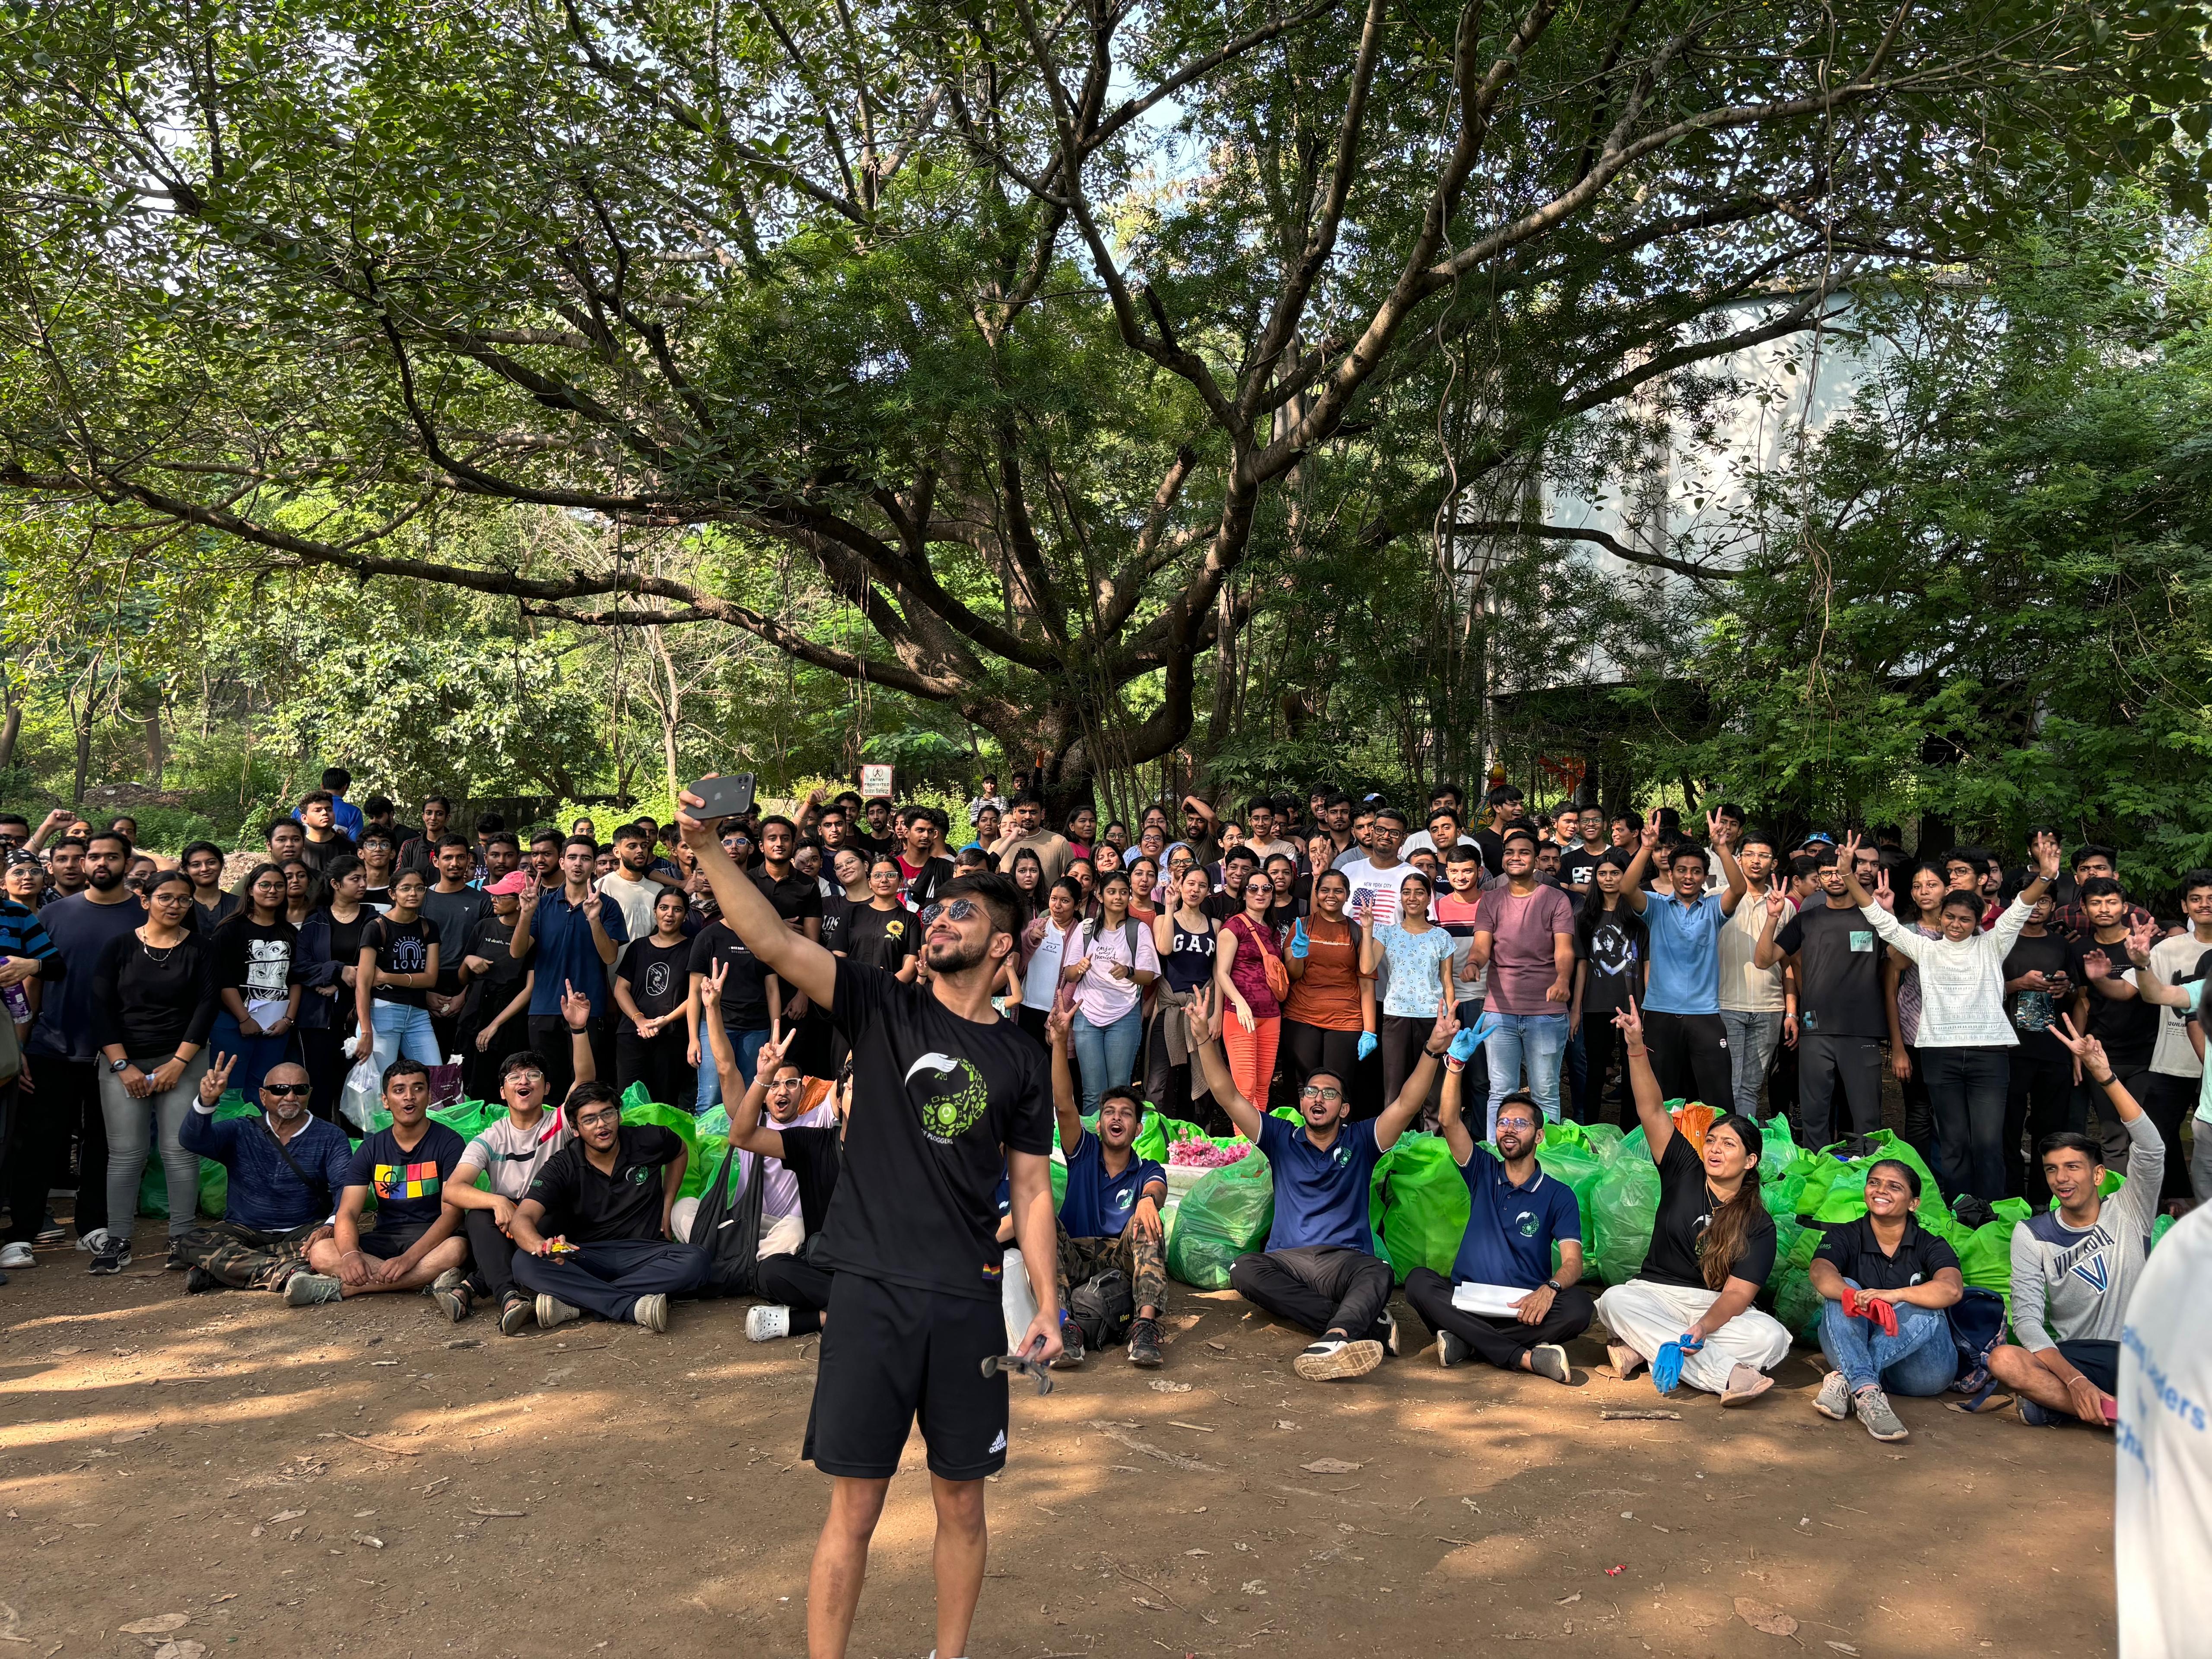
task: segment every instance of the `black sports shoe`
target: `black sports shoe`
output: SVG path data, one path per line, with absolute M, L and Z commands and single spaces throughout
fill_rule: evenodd
M 1130 1363 L 1138 1367 L 1150 1369 L 1160 1367 L 1162 1361 L 1158 1328 L 1156 1319 L 1140 1316 L 1133 1320 L 1130 1328 L 1127 1353 Z
M 1063 1320 L 1061 1327 L 1063 1353 L 1050 1362 L 1050 1368 L 1055 1370 L 1077 1370 L 1085 1364 L 1086 1358 L 1085 1338 L 1080 1323 L 1072 1319 Z
M 103 1235 L 102 1241 L 94 1251 L 88 1272 L 95 1275 L 109 1275 L 117 1273 L 131 1265 L 133 1258 L 129 1239 L 111 1231 Z

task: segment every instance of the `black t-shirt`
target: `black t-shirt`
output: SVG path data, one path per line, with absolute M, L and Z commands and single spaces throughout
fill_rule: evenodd
M 1499 832 L 1487 829 L 1476 830 L 1470 837 L 1481 853 L 1486 873 L 1494 875 L 1502 872 L 1503 837 Z
M 786 923 L 823 915 L 823 903 L 818 880 L 793 868 L 781 880 L 771 878 L 764 868 L 752 872 L 755 884 L 767 896 Z
M 823 1244 L 823 1265 L 896 1285 L 997 1302 L 1003 1273 L 994 1194 L 1009 1152 L 1048 1156 L 1053 1135 L 1046 1051 L 1012 1020 L 969 1021 L 949 1012 L 929 991 L 839 958 L 831 1012 L 834 1024 L 853 1048 L 855 1081 L 842 1177 L 832 1203 Z
M 719 920 L 699 933 L 691 942 L 689 972 L 703 975 L 709 973 L 718 960 L 728 965 L 720 1000 L 720 1008 L 725 1029 L 733 1033 L 770 1029 L 767 988 L 771 975 L 725 922 Z
M 216 988 L 237 991 L 244 1002 L 284 1002 L 288 998 L 298 929 L 283 917 L 272 924 L 260 924 L 241 913 L 218 928 L 212 941 Z
M 1856 905 L 1838 909 L 1823 898 L 1809 903 L 1777 933 L 1777 944 L 1784 954 L 1800 957 L 1799 1018 L 1804 1031 L 1816 1035 L 1881 1038 L 1887 1035 L 1887 1012 L 1881 980 L 1884 948 L 1870 922 Z
M 848 921 L 854 910 L 865 905 L 865 902 L 855 902 L 841 892 L 823 897 L 820 942 L 823 948 L 834 952 L 844 951 Z
M 361 949 L 376 951 L 376 963 L 380 973 L 416 974 L 428 969 L 429 948 L 439 944 L 437 925 L 421 916 L 410 922 L 399 922 L 383 915 L 371 921 L 362 932 Z M 372 991 L 374 1000 L 417 1007 L 426 1007 L 426 990 L 406 988 L 380 982 Z
M 452 996 L 463 989 L 459 978 L 461 958 L 466 952 L 453 947 L 452 943 L 472 939 L 478 921 L 491 913 L 489 897 L 481 889 L 465 888 L 456 893 L 441 893 L 434 885 L 423 896 L 421 913 L 433 923 L 441 941 L 450 942 L 441 952 L 441 968 L 436 989 L 441 995 Z
M 1563 886 L 1576 894 L 1594 885 L 1594 870 L 1601 860 L 1602 853 L 1592 854 L 1578 846 L 1563 854 L 1560 865 L 1560 879 Z
M 919 948 L 921 929 L 919 917 L 902 904 L 889 910 L 879 910 L 872 904 L 856 904 L 851 908 L 845 927 L 843 950 L 851 961 L 896 973 Z
M 411 1149 L 400 1147 L 390 1126 L 369 1134 L 355 1151 L 346 1179 L 347 1185 L 369 1187 L 376 1206 L 375 1234 L 385 1236 L 419 1231 L 439 1218 L 443 1184 L 459 1164 L 465 1145 L 457 1132 L 434 1121 L 426 1121 L 422 1137 Z
M 905 864 L 902 861 L 902 896 L 918 911 L 933 901 L 936 892 L 954 878 L 955 867 L 950 859 L 931 858 L 924 862 L 919 872 L 908 879 L 905 876 Z
M 1701 1263 L 1705 1238 L 1716 1206 L 1709 1188 L 1703 1161 L 1686 1135 L 1673 1133 L 1658 1164 L 1662 1190 L 1650 1249 L 1637 1277 L 1661 1284 L 1705 1289 Z M 1778 1239 L 1773 1221 L 1762 1205 L 1757 1207 L 1743 1249 L 1730 1269 L 1730 1276 L 1762 1285 L 1773 1269 Z M 1755 1165 L 1745 1179 L 1756 1183 Z
M 1648 954 L 1648 932 L 1642 919 L 1622 905 L 1597 915 L 1587 934 L 1577 927 L 1576 936 L 1577 951 L 1589 964 L 1582 1006 L 1586 1012 L 1608 1014 L 1625 1009 L 1631 996 L 1641 1002 L 1644 992 L 1644 976 Z
M 515 925 L 488 912 L 477 921 L 467 949 L 459 954 L 480 957 L 492 964 L 489 973 L 471 981 L 471 1012 L 480 1012 L 486 1018 L 497 1017 L 519 993 L 535 952 L 534 944 L 519 962 L 513 957 L 511 945 Z
M 201 933 L 211 939 L 222 924 L 244 908 L 245 902 L 237 893 L 220 891 L 215 906 L 210 907 L 195 902 L 194 915 Z
M 2056 1061 L 2069 1059 L 2069 1053 L 2051 1030 L 2057 1015 L 2070 1006 L 2071 989 L 2062 994 L 2027 990 L 2008 994 L 2005 1008 L 2025 1054 L 2038 1059 Z M 2049 975 L 2074 972 L 2073 951 L 2068 940 L 2049 933 L 2040 937 L 2019 937 L 2001 969 L 2008 981 L 2035 970 Z
M 2160 1007 L 2138 996 L 2124 999 L 2108 997 L 2090 982 L 2084 959 L 2090 952 L 2101 951 L 2111 963 L 2107 977 L 2133 981 L 2134 967 L 2128 958 L 2124 939 L 2107 945 L 2098 945 L 2092 935 L 2071 945 L 2069 969 L 2075 985 L 2088 987 L 2088 1032 L 2100 1039 L 2113 1067 L 2125 1072 L 2147 1068 L 2155 1046 Z
M 633 943 L 624 957 L 618 976 L 629 983 L 632 1000 L 646 1018 L 658 1019 L 682 1007 L 689 995 L 689 975 L 693 941 L 681 938 L 673 945 L 661 945 L 650 936 Z M 633 1030 L 635 1024 L 625 1019 Z
M 842 1168 L 843 1157 L 839 1130 L 833 1127 L 801 1127 L 779 1130 L 784 1151 L 781 1161 L 797 1182 L 805 1232 L 811 1237 L 823 1231 Z
M 611 1176 L 590 1163 L 583 1140 L 574 1139 L 550 1158 L 532 1182 L 526 1197 L 540 1203 L 547 1212 L 538 1230 L 544 1237 L 562 1234 L 575 1243 L 629 1239 L 652 1240 L 660 1237 L 665 1166 L 687 1150 L 680 1136 L 659 1126 L 624 1126 L 619 1128 Z
M 304 836 L 301 857 L 302 863 L 319 875 L 337 857 L 349 855 L 358 856 L 358 849 L 353 840 L 343 832 L 334 829 L 329 840 L 319 842 Z
M 1884 1255 L 1875 1237 L 1871 1218 L 1863 1216 L 1854 1221 L 1830 1226 L 1815 1257 L 1832 1264 L 1842 1276 L 1865 1290 L 1899 1290 L 1929 1282 L 1942 1268 L 1960 1269 L 1960 1261 L 1951 1245 L 1909 1218 L 1895 1256 Z

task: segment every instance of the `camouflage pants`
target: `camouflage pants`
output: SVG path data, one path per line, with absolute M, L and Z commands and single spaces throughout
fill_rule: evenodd
M 233 1288 L 281 1291 L 292 1273 L 307 1270 L 307 1243 L 328 1228 L 318 1222 L 283 1233 L 264 1233 L 226 1221 L 198 1225 L 174 1242 L 187 1265 L 199 1267 L 224 1285 Z
M 1131 1279 L 1135 1306 L 1140 1310 L 1148 1305 L 1164 1315 L 1166 1274 L 1164 1243 L 1158 1239 L 1139 1239 L 1131 1229 L 1116 1237 L 1073 1238 L 1061 1228 L 1058 1233 L 1057 1291 L 1063 1310 L 1068 1306 L 1071 1285 L 1084 1283 L 1106 1269 L 1117 1267 Z

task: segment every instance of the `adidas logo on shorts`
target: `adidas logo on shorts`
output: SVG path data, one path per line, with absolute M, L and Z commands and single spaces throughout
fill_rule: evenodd
M 988 1450 L 992 1453 L 995 1453 L 1006 1450 L 1007 1447 L 1006 1431 L 1000 1430 Z

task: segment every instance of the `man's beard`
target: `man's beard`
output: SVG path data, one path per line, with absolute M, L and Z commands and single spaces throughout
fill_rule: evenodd
M 104 867 L 99 869 L 87 868 L 83 872 L 85 883 L 94 890 L 105 894 L 112 891 L 124 881 L 123 871 Z
M 988 940 L 987 937 L 982 942 L 970 945 L 960 940 L 932 941 L 927 955 L 927 964 L 933 973 L 949 975 L 958 974 L 983 962 L 988 955 Z

